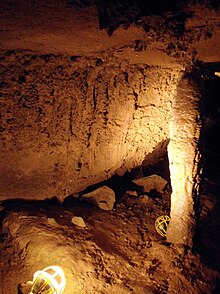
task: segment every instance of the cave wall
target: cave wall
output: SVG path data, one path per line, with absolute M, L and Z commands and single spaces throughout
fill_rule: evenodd
M 193 239 L 196 222 L 196 212 L 198 209 L 199 187 L 202 174 L 202 166 L 201 162 L 203 153 L 202 150 L 202 123 L 201 108 L 203 88 L 202 82 L 201 73 L 198 69 L 194 68 L 183 73 L 179 81 L 177 88 L 177 92 L 173 101 L 172 112 L 170 123 L 170 141 L 168 145 L 168 154 L 172 188 L 171 201 L 171 210 L 170 215 L 171 219 L 167 233 L 167 240 L 172 243 L 183 244 L 189 247 L 193 247 Z
M 61 201 L 67 196 L 78 192 L 90 185 L 108 178 L 117 171 L 122 174 L 133 167 L 140 165 L 147 155 L 153 151 L 163 141 L 169 138 L 169 123 L 172 100 L 176 90 L 180 69 L 136 64 L 116 60 L 107 55 L 94 58 L 82 58 L 77 56 L 59 55 L 42 55 L 27 51 L 1 51 L 1 89 L 2 94 L 0 98 L 1 114 L 1 122 L 0 189 L 0 199 L 43 199 L 57 196 Z

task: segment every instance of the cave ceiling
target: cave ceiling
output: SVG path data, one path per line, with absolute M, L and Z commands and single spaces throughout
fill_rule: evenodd
M 143 63 L 155 65 L 186 62 L 194 58 L 207 62 L 216 62 L 220 60 L 220 14 L 218 1 L 211 1 L 209 6 L 201 6 L 198 2 L 193 5 L 188 1 L 167 1 L 143 1 L 139 0 L 119 1 L 96 1 L 88 0 L 82 1 L 68 0 L 56 1 L 1 1 L 0 5 L 1 15 L 0 23 L 1 31 L 0 38 L 1 50 L 30 50 L 44 53 L 64 54 L 82 56 L 87 56 L 105 52 L 113 49 L 119 59 L 130 59 L 135 63 Z

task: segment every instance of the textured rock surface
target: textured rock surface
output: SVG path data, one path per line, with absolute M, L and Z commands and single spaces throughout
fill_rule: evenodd
M 195 208 L 198 201 L 198 190 L 201 173 L 200 166 L 200 157 L 199 142 L 201 130 L 201 121 L 199 109 L 201 85 L 199 85 L 200 76 L 198 71 L 197 73 L 185 73 L 179 83 L 177 90 L 177 94 L 173 102 L 172 117 L 170 127 L 170 141 L 168 147 L 168 155 L 169 159 L 172 189 L 171 204 L 171 221 L 168 227 L 167 236 L 167 240 L 173 243 L 180 243 L 192 247 L 195 224 Z
M 156 146 L 168 138 L 169 134 L 169 114 L 178 76 L 179 69 L 173 69 L 131 64 L 125 62 L 116 64 L 111 58 L 106 56 L 102 65 L 97 66 L 97 59 L 92 58 L 88 59 L 82 58 L 72 61 L 70 56 L 39 55 L 28 52 L 16 53 L 12 51 L 6 51 L 1 54 L 2 61 L 1 74 L 2 81 L 1 112 L 1 136 L 0 175 L 0 199 L 15 198 L 38 199 L 50 198 L 56 196 L 61 200 L 66 196 L 82 190 L 90 185 L 110 177 L 116 170 L 120 169 L 122 173 L 134 166 L 140 165 L 147 155 L 153 151 Z
M 128 24 L 117 14 L 118 22 L 112 27 L 110 22 L 108 33 L 113 34 L 110 38 L 105 30 L 99 30 L 97 10 L 92 6 L 81 9 L 74 9 L 65 0 L 33 1 L 22 0 L 20 1 L 1 1 L 0 8 L 2 13 L 0 21 L 1 33 L 0 40 L 1 58 L 0 135 L 0 200 L 18 198 L 39 200 L 56 196 L 62 201 L 67 195 L 76 194 L 90 185 L 106 179 L 116 172 L 120 174 L 144 163 L 151 163 L 159 154 L 162 148 L 162 155 L 166 152 L 167 143 L 170 137 L 169 156 L 173 191 L 170 229 L 168 233 L 168 240 L 191 245 L 194 217 L 192 190 L 197 182 L 196 176 L 199 157 L 196 149 L 199 129 L 197 114 L 196 97 L 193 84 L 179 85 L 178 94 L 182 99 L 175 96 L 180 70 L 197 60 L 215 62 L 220 60 L 219 11 L 211 9 L 207 6 L 192 5 L 178 15 L 148 16 L 138 20 L 137 26 L 132 24 L 126 31 L 122 27 L 114 31 L 121 22 L 128 28 Z M 184 128 L 188 139 L 181 138 L 181 124 Z M 182 218 L 182 227 L 175 236 Z M 71 1 L 77 5 L 81 6 L 81 1 Z M 186 115 L 189 115 L 190 127 L 186 120 Z M 183 160 L 188 155 L 188 162 Z M 180 88 L 185 89 L 186 96 Z

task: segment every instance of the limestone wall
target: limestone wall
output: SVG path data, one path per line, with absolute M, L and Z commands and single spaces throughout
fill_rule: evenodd
M 198 202 L 199 188 L 201 173 L 202 172 L 200 168 L 201 153 L 199 141 L 200 141 L 202 124 L 200 104 L 201 102 L 201 90 L 202 92 L 200 74 L 195 72 L 185 72 L 179 82 L 177 89 L 177 95 L 173 101 L 172 116 L 170 123 L 170 141 L 168 147 L 168 153 L 172 187 L 171 204 L 171 221 L 168 228 L 167 237 L 168 242 L 182 244 L 192 247 L 194 232 L 196 221 L 196 206 Z
M 1 90 L 0 105 L 1 109 L 0 126 L 0 151 L 0 200 L 5 199 L 23 198 L 28 199 L 43 199 L 57 196 L 61 201 L 66 196 L 84 189 L 88 186 L 108 178 L 116 171 L 122 173 L 135 166 L 140 165 L 147 155 L 153 151 L 160 143 L 169 138 L 169 129 L 170 111 L 178 80 L 179 71 L 174 68 L 153 67 L 117 61 L 106 54 L 92 58 L 81 58 L 76 56 L 58 55 L 41 55 L 30 52 L 2 51 L 1 56 Z

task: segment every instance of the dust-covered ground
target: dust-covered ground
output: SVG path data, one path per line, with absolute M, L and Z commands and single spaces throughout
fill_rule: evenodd
M 162 195 L 138 196 L 127 196 L 120 199 L 112 211 L 103 211 L 97 208 L 70 198 L 61 205 L 55 201 L 45 202 L 11 202 L 5 204 L 5 209 L 2 215 L 3 227 L 1 231 L 0 281 L 1 287 L 1 294 L 10 294 L 17 293 L 18 284 L 32 280 L 34 272 L 50 265 L 58 265 L 62 267 L 66 276 L 67 284 L 64 293 L 68 294 L 79 293 L 219 293 L 219 264 L 220 258 L 219 241 L 219 217 L 220 205 L 216 201 L 214 194 L 217 190 L 215 185 L 206 184 L 204 190 L 208 196 L 203 196 L 201 210 L 208 207 L 208 211 L 203 212 L 198 231 L 197 239 L 194 252 L 169 244 L 156 232 L 154 224 L 156 218 L 161 215 L 169 214 L 170 190 L 169 184 Z M 82 217 L 86 227 L 74 225 L 71 221 L 74 216 Z M 208 198 L 212 205 L 206 203 Z

